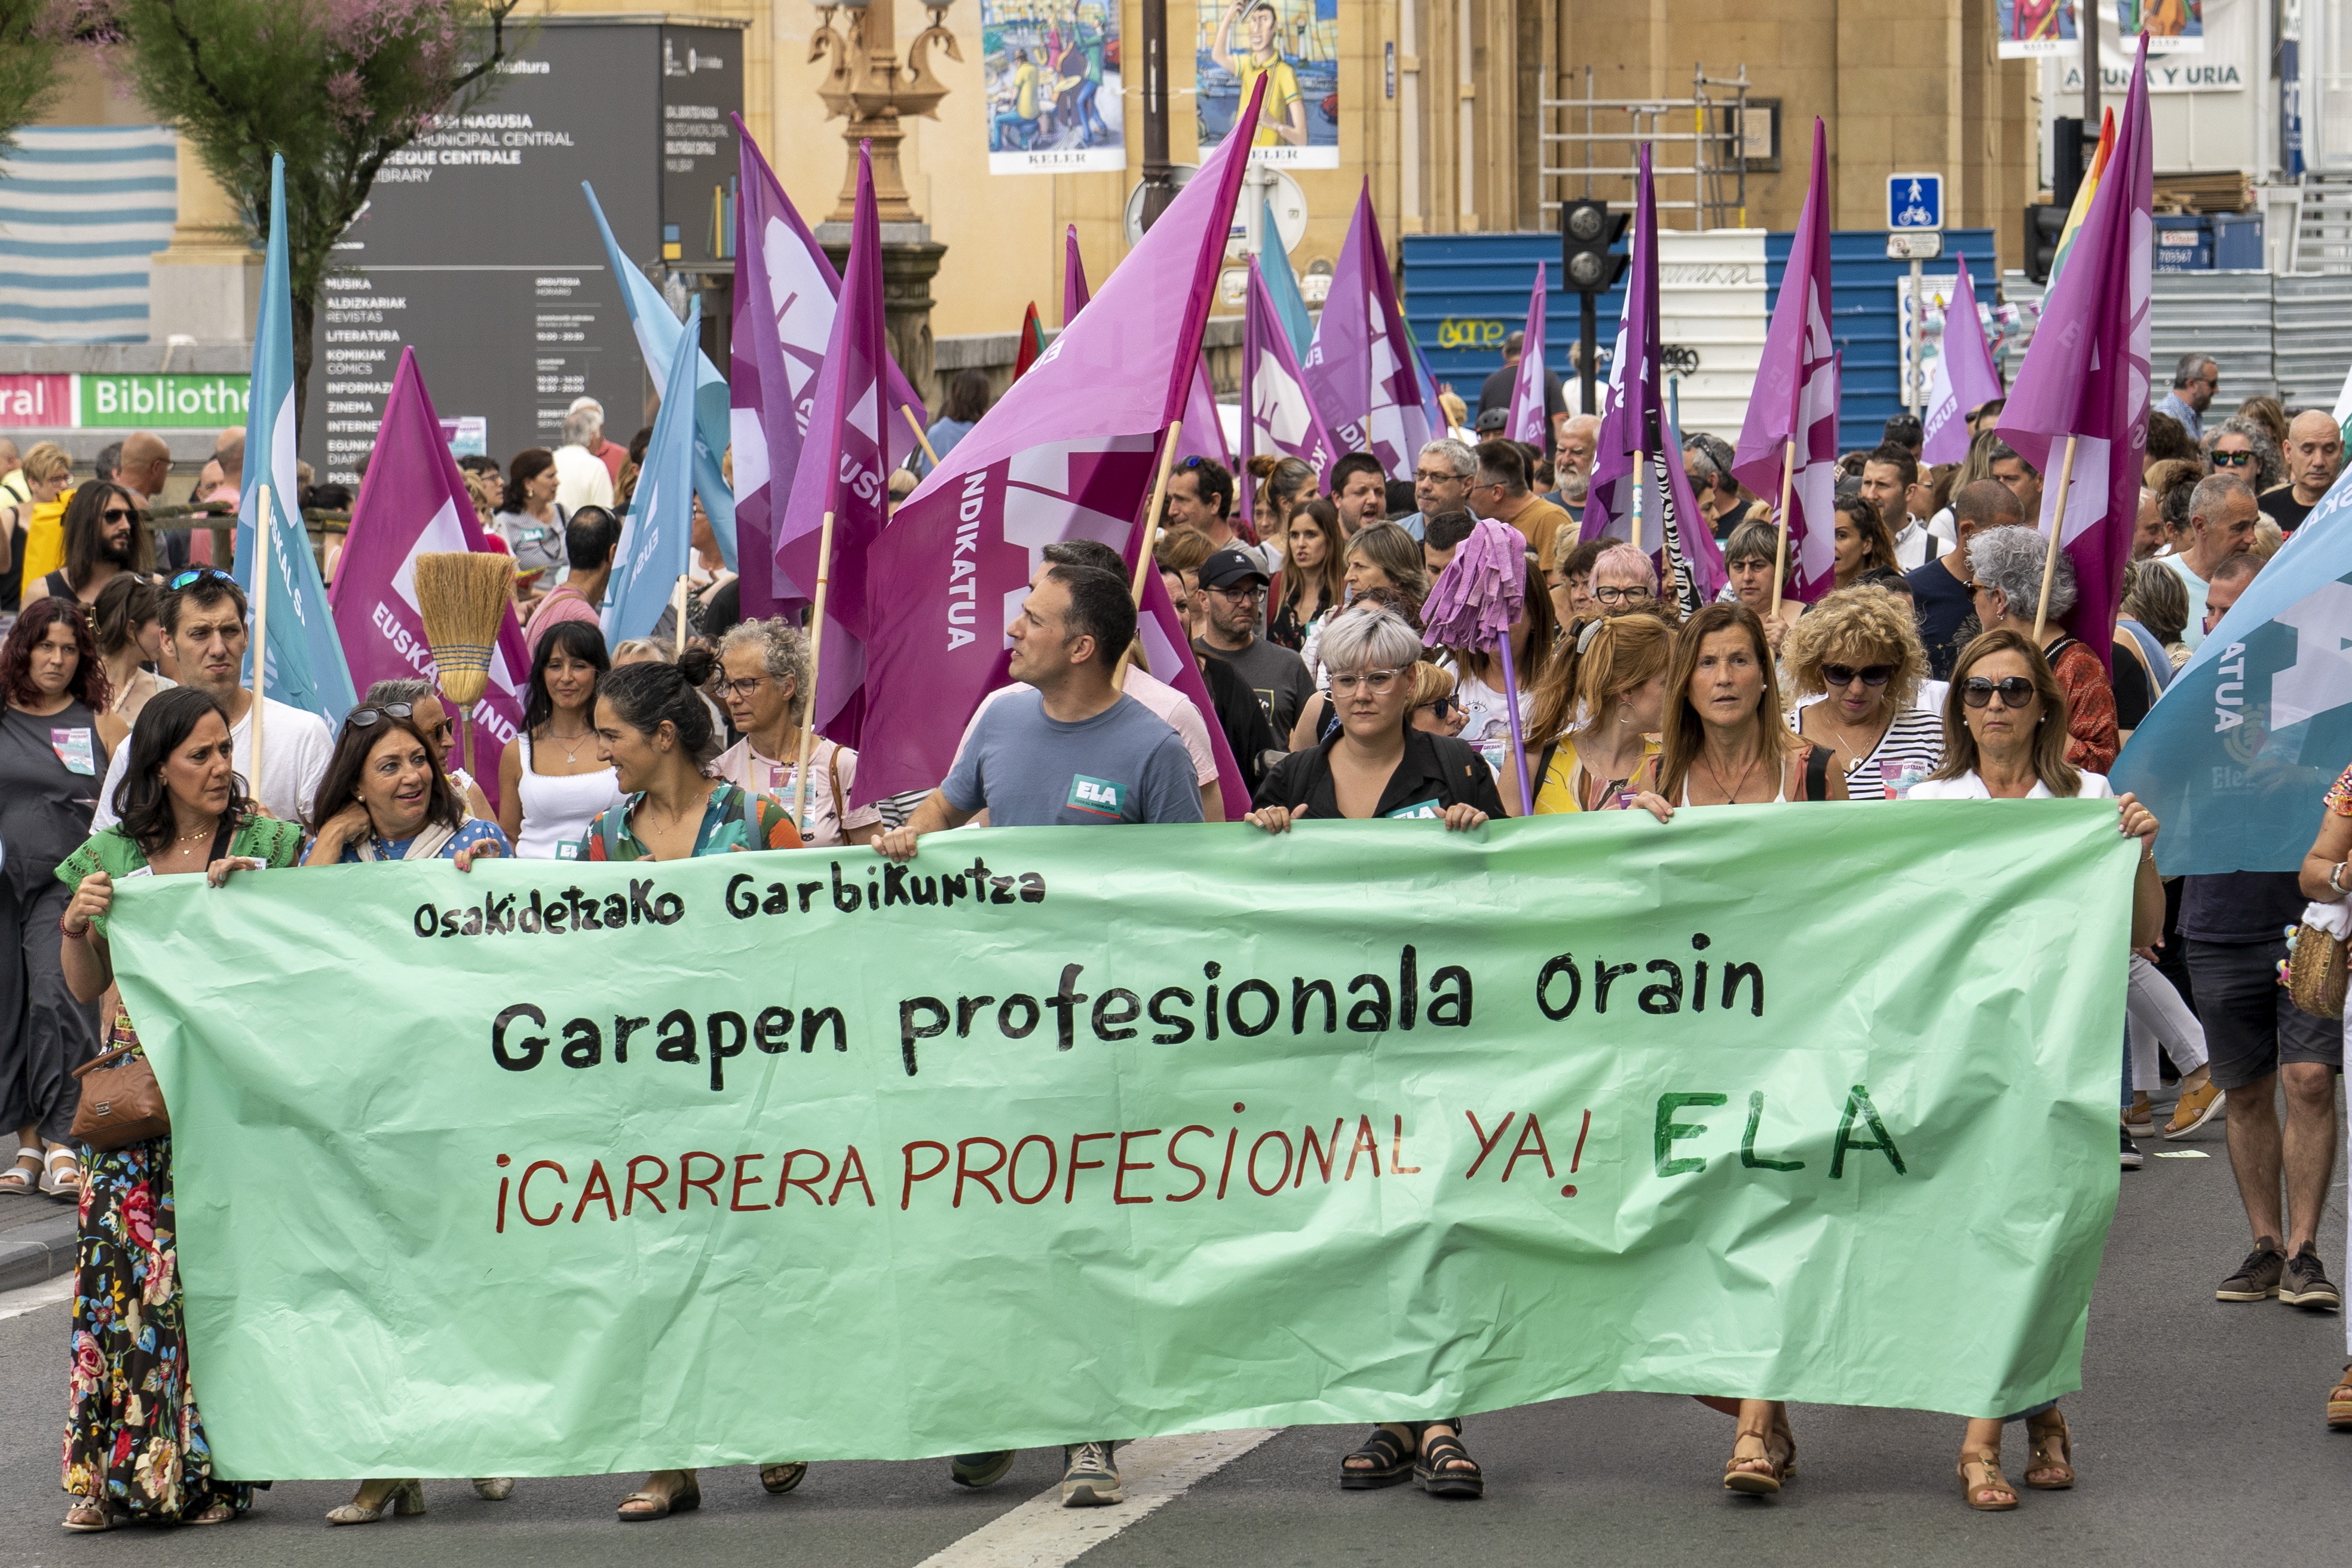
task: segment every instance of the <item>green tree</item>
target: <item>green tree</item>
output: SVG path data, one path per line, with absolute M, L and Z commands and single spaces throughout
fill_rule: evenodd
M 79 12 L 70 0 L 0 0 L 0 157 L 14 150 L 16 132 L 40 118 L 67 85 L 62 70 Z
M 446 114 L 460 112 L 494 89 L 515 0 L 72 0 L 105 18 L 109 38 L 147 108 L 193 142 L 204 164 L 240 208 L 257 243 L 267 241 L 272 154 L 284 156 L 297 419 L 306 406 L 314 321 L 337 241 L 357 216 L 385 162 Z

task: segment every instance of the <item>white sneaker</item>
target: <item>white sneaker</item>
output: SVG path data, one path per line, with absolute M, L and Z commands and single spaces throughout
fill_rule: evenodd
M 1088 1507 L 1123 1502 L 1122 1482 L 1114 1458 L 1114 1446 L 1109 1440 L 1079 1444 L 1065 1447 L 1066 1469 L 1061 1487 L 1064 1507 Z

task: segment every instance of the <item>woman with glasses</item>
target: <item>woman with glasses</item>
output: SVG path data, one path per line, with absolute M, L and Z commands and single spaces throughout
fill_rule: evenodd
M 1675 633 L 1655 615 L 1635 610 L 1590 620 L 1561 650 L 1536 689 L 1527 736 L 1543 746 L 1534 771 L 1537 793 L 1532 815 L 1618 809 L 1633 779 L 1657 754 Z M 1505 771 L 1501 787 L 1512 814 L 1521 816 L 1514 771 Z
M 1487 763 L 1474 748 L 1450 736 L 1429 732 L 1412 721 L 1423 639 L 1402 616 L 1385 606 L 1368 605 L 1349 609 L 1330 620 L 1321 641 L 1340 728 L 1316 746 L 1288 754 L 1270 771 L 1244 820 L 1267 834 L 1281 834 L 1300 819 L 1440 819 L 1450 831 L 1473 831 L 1506 813 Z M 1363 1446 L 1342 1460 L 1339 1483 L 1346 1489 L 1372 1489 L 1416 1479 L 1431 1495 L 1475 1499 L 1483 1494 L 1483 1474 L 1462 1443 L 1462 1420 L 1381 1423 Z
M 1984 631 L 1958 658 L 1944 711 L 1946 760 L 1914 793 L 1913 799 L 2117 799 L 2121 832 L 2142 842 L 2133 893 L 2131 944 L 2147 948 L 2162 936 L 2166 899 L 2153 855 L 2158 823 L 2130 793 L 2117 797 L 2105 775 L 2078 769 L 2069 759 L 2068 694 L 2029 632 L 2005 626 Z M 2003 1429 L 2007 1422 L 2024 1418 L 2031 1449 L 2023 1479 L 2033 1489 L 2064 1489 L 2074 1486 L 2070 1433 L 2053 1401 L 2015 1415 L 1969 1420 L 1957 1467 L 1969 1508 L 1990 1512 L 2015 1509 L 2019 1498 L 2000 1469 Z M 1979 534 L 1970 550 L 1973 563 L 1986 535 Z
M 1435 735 L 1459 737 L 1469 717 L 1455 696 L 1456 679 L 1454 670 L 1423 660 L 1413 666 L 1414 689 L 1411 721 L 1413 730 Z
M 1940 717 L 1916 706 L 1928 667 L 1909 602 L 1884 588 L 1860 585 L 1836 591 L 1822 598 L 1796 625 L 1787 643 L 1787 670 L 1799 704 L 1790 724 L 1800 737 L 1827 749 L 1846 782 L 1849 799 L 1894 799 L 1940 764 L 1944 751 Z
M 174 1242 L 172 1140 L 169 1134 L 86 1155 L 85 1191 L 80 1202 L 63 1486 L 74 1501 L 63 1523 L 69 1531 L 100 1531 L 128 1521 L 213 1525 L 233 1521 L 251 1504 L 252 1486 L 216 1479 L 194 1397 Z M 218 702 L 206 691 L 185 686 L 158 694 L 133 731 L 114 803 L 120 821 L 90 837 L 58 867 L 56 877 L 73 891 L 59 922 L 64 981 L 85 1006 L 107 994 L 114 980 L 104 923 L 117 880 L 144 875 L 205 874 L 216 885 L 237 867 L 292 867 L 302 841 L 299 825 L 261 816 L 234 772 L 232 730 Z M 118 1000 L 110 1005 L 108 1047 L 135 1051 L 140 1042 Z
M 2286 481 L 2286 471 L 2277 441 L 2260 421 L 2242 415 L 2234 415 L 2222 421 L 2205 437 L 2214 471 L 2235 474 L 2259 494 Z
M 21 582 L 37 516 L 53 517 L 61 509 L 58 499 L 71 486 L 70 458 L 57 442 L 37 442 L 25 453 L 17 469 L 22 488 L 0 492 L 0 612 L 14 612 L 19 607 Z
M 2037 644 L 2069 700 L 2063 719 L 2068 737 L 2067 761 L 2074 767 L 2098 772 L 2111 766 L 2120 749 L 2116 704 L 2110 679 L 2096 655 L 2065 630 L 2062 620 L 2076 603 L 2077 590 L 2072 557 L 2063 550 L 2056 553 L 2046 619 Z M 2019 525 L 1983 531 L 1971 536 L 1968 557 L 1972 581 L 1968 584 L 1980 626 L 1985 631 L 2010 629 L 2032 640 L 2047 550 L 2047 539 L 2036 528 Z
M 1347 596 L 1345 562 L 1339 547 L 1339 529 L 1337 509 L 1327 498 L 1317 497 L 1299 506 L 1287 518 L 1284 562 L 1272 591 L 1273 608 L 1267 621 L 1267 640 L 1297 652 L 1303 649 L 1311 624 Z
M 589 822 L 622 797 L 615 774 L 596 751 L 592 714 L 599 681 L 611 668 L 601 629 L 592 621 L 560 621 L 546 629 L 534 652 L 521 730 L 501 757 L 499 822 L 520 858 L 570 858 Z
M 1596 611 L 1603 616 L 1627 609 L 1645 609 L 1671 616 L 1672 610 L 1658 601 L 1658 575 L 1650 556 L 1625 541 L 1607 544 L 1594 560 L 1589 594 Z
M 807 711 L 808 649 L 803 636 L 784 618 L 739 623 L 721 637 L 718 647 L 723 699 L 733 723 L 743 738 L 717 758 L 714 774 L 749 791 L 772 795 L 790 805 L 793 799 Z M 809 774 L 802 837 L 811 846 L 866 845 L 884 830 L 883 814 L 876 804 L 854 808 L 847 804 L 856 781 L 856 752 L 818 735 L 808 745 Z

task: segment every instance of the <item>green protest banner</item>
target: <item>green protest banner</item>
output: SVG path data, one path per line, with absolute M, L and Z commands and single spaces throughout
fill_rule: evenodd
M 1546 818 L 1451 835 L 1435 823 L 1308 824 L 1278 839 L 1237 826 L 940 834 L 903 870 L 863 850 L 751 854 L 667 864 L 405 864 L 123 883 L 111 934 L 122 984 L 173 1108 L 179 1239 L 201 1405 L 224 1473 L 252 1478 L 583 1473 L 799 1458 L 895 1458 L 1256 1425 L 1436 1417 L 1605 1389 L 1695 1392 L 2003 1415 L 2076 1388 L 2087 1303 L 2116 1188 L 2113 1132 L 2133 858 L 2111 804 L 1996 802 Z

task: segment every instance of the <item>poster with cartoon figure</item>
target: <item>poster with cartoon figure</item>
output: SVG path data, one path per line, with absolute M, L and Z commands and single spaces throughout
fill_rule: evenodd
M 1289 169 L 1339 168 L 1337 76 L 1339 37 L 1338 0 L 1211 0 L 1200 7 L 1196 87 L 1199 141 L 1202 158 L 1224 139 L 1260 79 L 1265 79 L 1265 95 L 1251 153 L 1252 161 Z
M 2150 55 L 2201 51 L 2204 47 L 2204 11 L 2206 0 L 2115 0 L 2114 26 L 2109 37 L 2127 48 L 2143 31 L 2147 36 Z
M 2075 0 L 1997 0 L 1998 55 L 2002 58 L 2073 55 L 2079 52 Z
M 998 175 L 1123 170 L 1127 166 L 1121 110 L 1121 61 L 1117 0 L 982 0 L 981 8 L 990 172 Z

